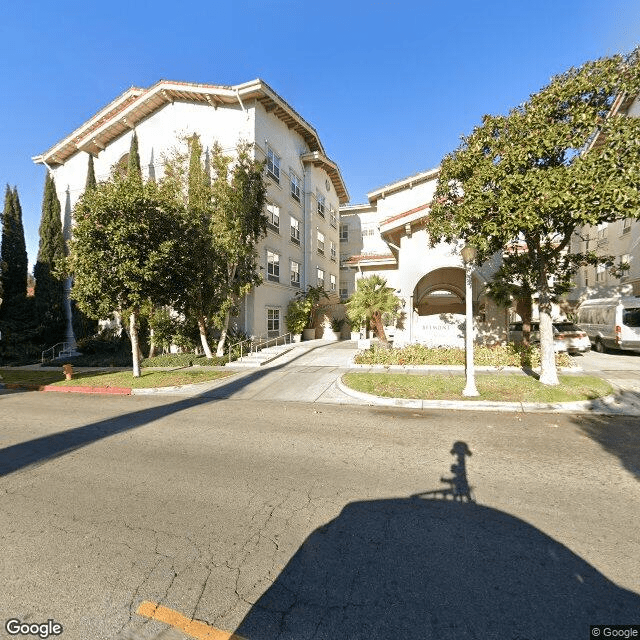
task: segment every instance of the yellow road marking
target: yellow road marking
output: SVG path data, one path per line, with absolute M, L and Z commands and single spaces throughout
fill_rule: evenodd
M 143 601 L 138 607 L 137 614 L 154 619 L 170 625 L 178 629 L 188 635 L 199 640 L 246 640 L 246 639 L 227 631 L 220 630 L 201 622 L 189 619 L 178 612 L 171 609 L 155 603 L 147 601 Z

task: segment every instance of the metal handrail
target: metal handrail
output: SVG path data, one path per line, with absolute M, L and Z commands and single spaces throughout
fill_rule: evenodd
M 249 354 L 256 353 L 264 348 L 268 348 L 271 343 L 275 341 L 275 346 L 279 345 L 279 340 L 283 340 L 283 344 L 291 344 L 293 341 L 293 335 L 289 332 L 273 338 L 269 338 L 262 335 L 237 342 L 230 346 L 229 351 L 229 362 L 231 362 L 233 348 L 240 347 L 240 360 L 243 356 L 243 347 L 244 343 L 250 343 Z
M 229 353 L 229 363 L 231 362 L 232 354 L 234 348 L 239 346 L 240 348 L 240 358 L 244 357 L 243 356 L 243 347 L 242 345 L 247 342 L 252 343 L 254 339 L 253 338 L 250 338 L 243 340 L 233 344 L 234 345 L 230 345 L 228 355 Z
M 61 346 L 62 348 L 57 352 L 59 353 L 68 349 L 70 344 L 67 342 L 62 342 L 56 344 L 51 347 L 47 348 L 46 350 L 42 351 L 41 358 L 41 364 L 44 364 L 45 360 L 45 355 L 49 352 L 51 352 L 52 356 L 51 358 L 47 358 L 47 360 L 51 360 L 55 359 L 55 349 Z

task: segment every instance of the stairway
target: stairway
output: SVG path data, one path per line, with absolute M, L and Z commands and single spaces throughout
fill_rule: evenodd
M 289 343 L 265 348 L 259 351 L 248 354 L 239 359 L 226 364 L 225 366 L 233 368 L 257 368 L 269 363 L 295 348 L 295 344 Z

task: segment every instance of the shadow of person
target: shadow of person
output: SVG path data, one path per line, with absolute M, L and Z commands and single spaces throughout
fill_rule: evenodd
M 354 502 L 345 506 L 339 516 L 311 534 L 264 594 L 256 601 L 234 633 L 250 640 L 321 639 L 340 640 L 406 638 L 462 640 L 467 639 L 583 639 L 589 637 L 589 624 L 626 624 L 638 620 L 640 596 L 617 586 L 572 551 L 533 526 L 509 514 L 472 501 L 464 467 L 454 471 L 454 479 L 439 500 L 435 491 L 402 498 Z M 464 443 L 456 443 L 452 451 L 460 463 L 471 453 Z M 463 476 L 467 491 L 457 483 Z
M 457 441 L 454 444 L 450 453 L 456 457 L 456 462 L 451 465 L 450 469 L 453 474 L 453 478 L 447 478 L 441 477 L 441 482 L 450 486 L 416 494 L 411 497 L 436 498 L 440 498 L 445 499 L 452 498 L 453 500 L 473 502 L 474 499 L 471 488 L 468 482 L 466 468 L 466 456 L 471 456 L 472 453 L 465 442 Z

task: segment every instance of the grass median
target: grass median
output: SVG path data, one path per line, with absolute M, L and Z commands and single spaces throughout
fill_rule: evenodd
M 560 376 L 560 385 L 553 387 L 543 385 L 531 376 L 516 374 L 476 374 L 476 386 L 481 396 L 470 398 L 461 395 L 465 385 L 465 377 L 461 375 L 430 374 L 424 375 L 381 373 L 348 373 L 343 376 L 344 383 L 352 389 L 373 395 L 384 397 L 433 400 L 462 400 L 473 401 L 482 400 L 512 402 L 541 402 L 548 403 L 572 401 L 590 400 L 610 394 L 613 390 L 610 384 L 596 377 L 579 375 Z
M 140 378 L 134 378 L 131 371 L 98 371 L 74 373 L 72 380 L 66 380 L 63 373 L 56 371 L 41 371 L 0 369 L 0 375 L 4 383 L 24 386 L 29 388 L 48 385 L 63 386 L 82 386 L 120 388 L 145 388 L 179 386 L 210 381 L 234 375 L 233 371 L 214 371 L 210 370 L 194 371 L 188 370 L 156 371 L 147 371 L 143 370 Z

